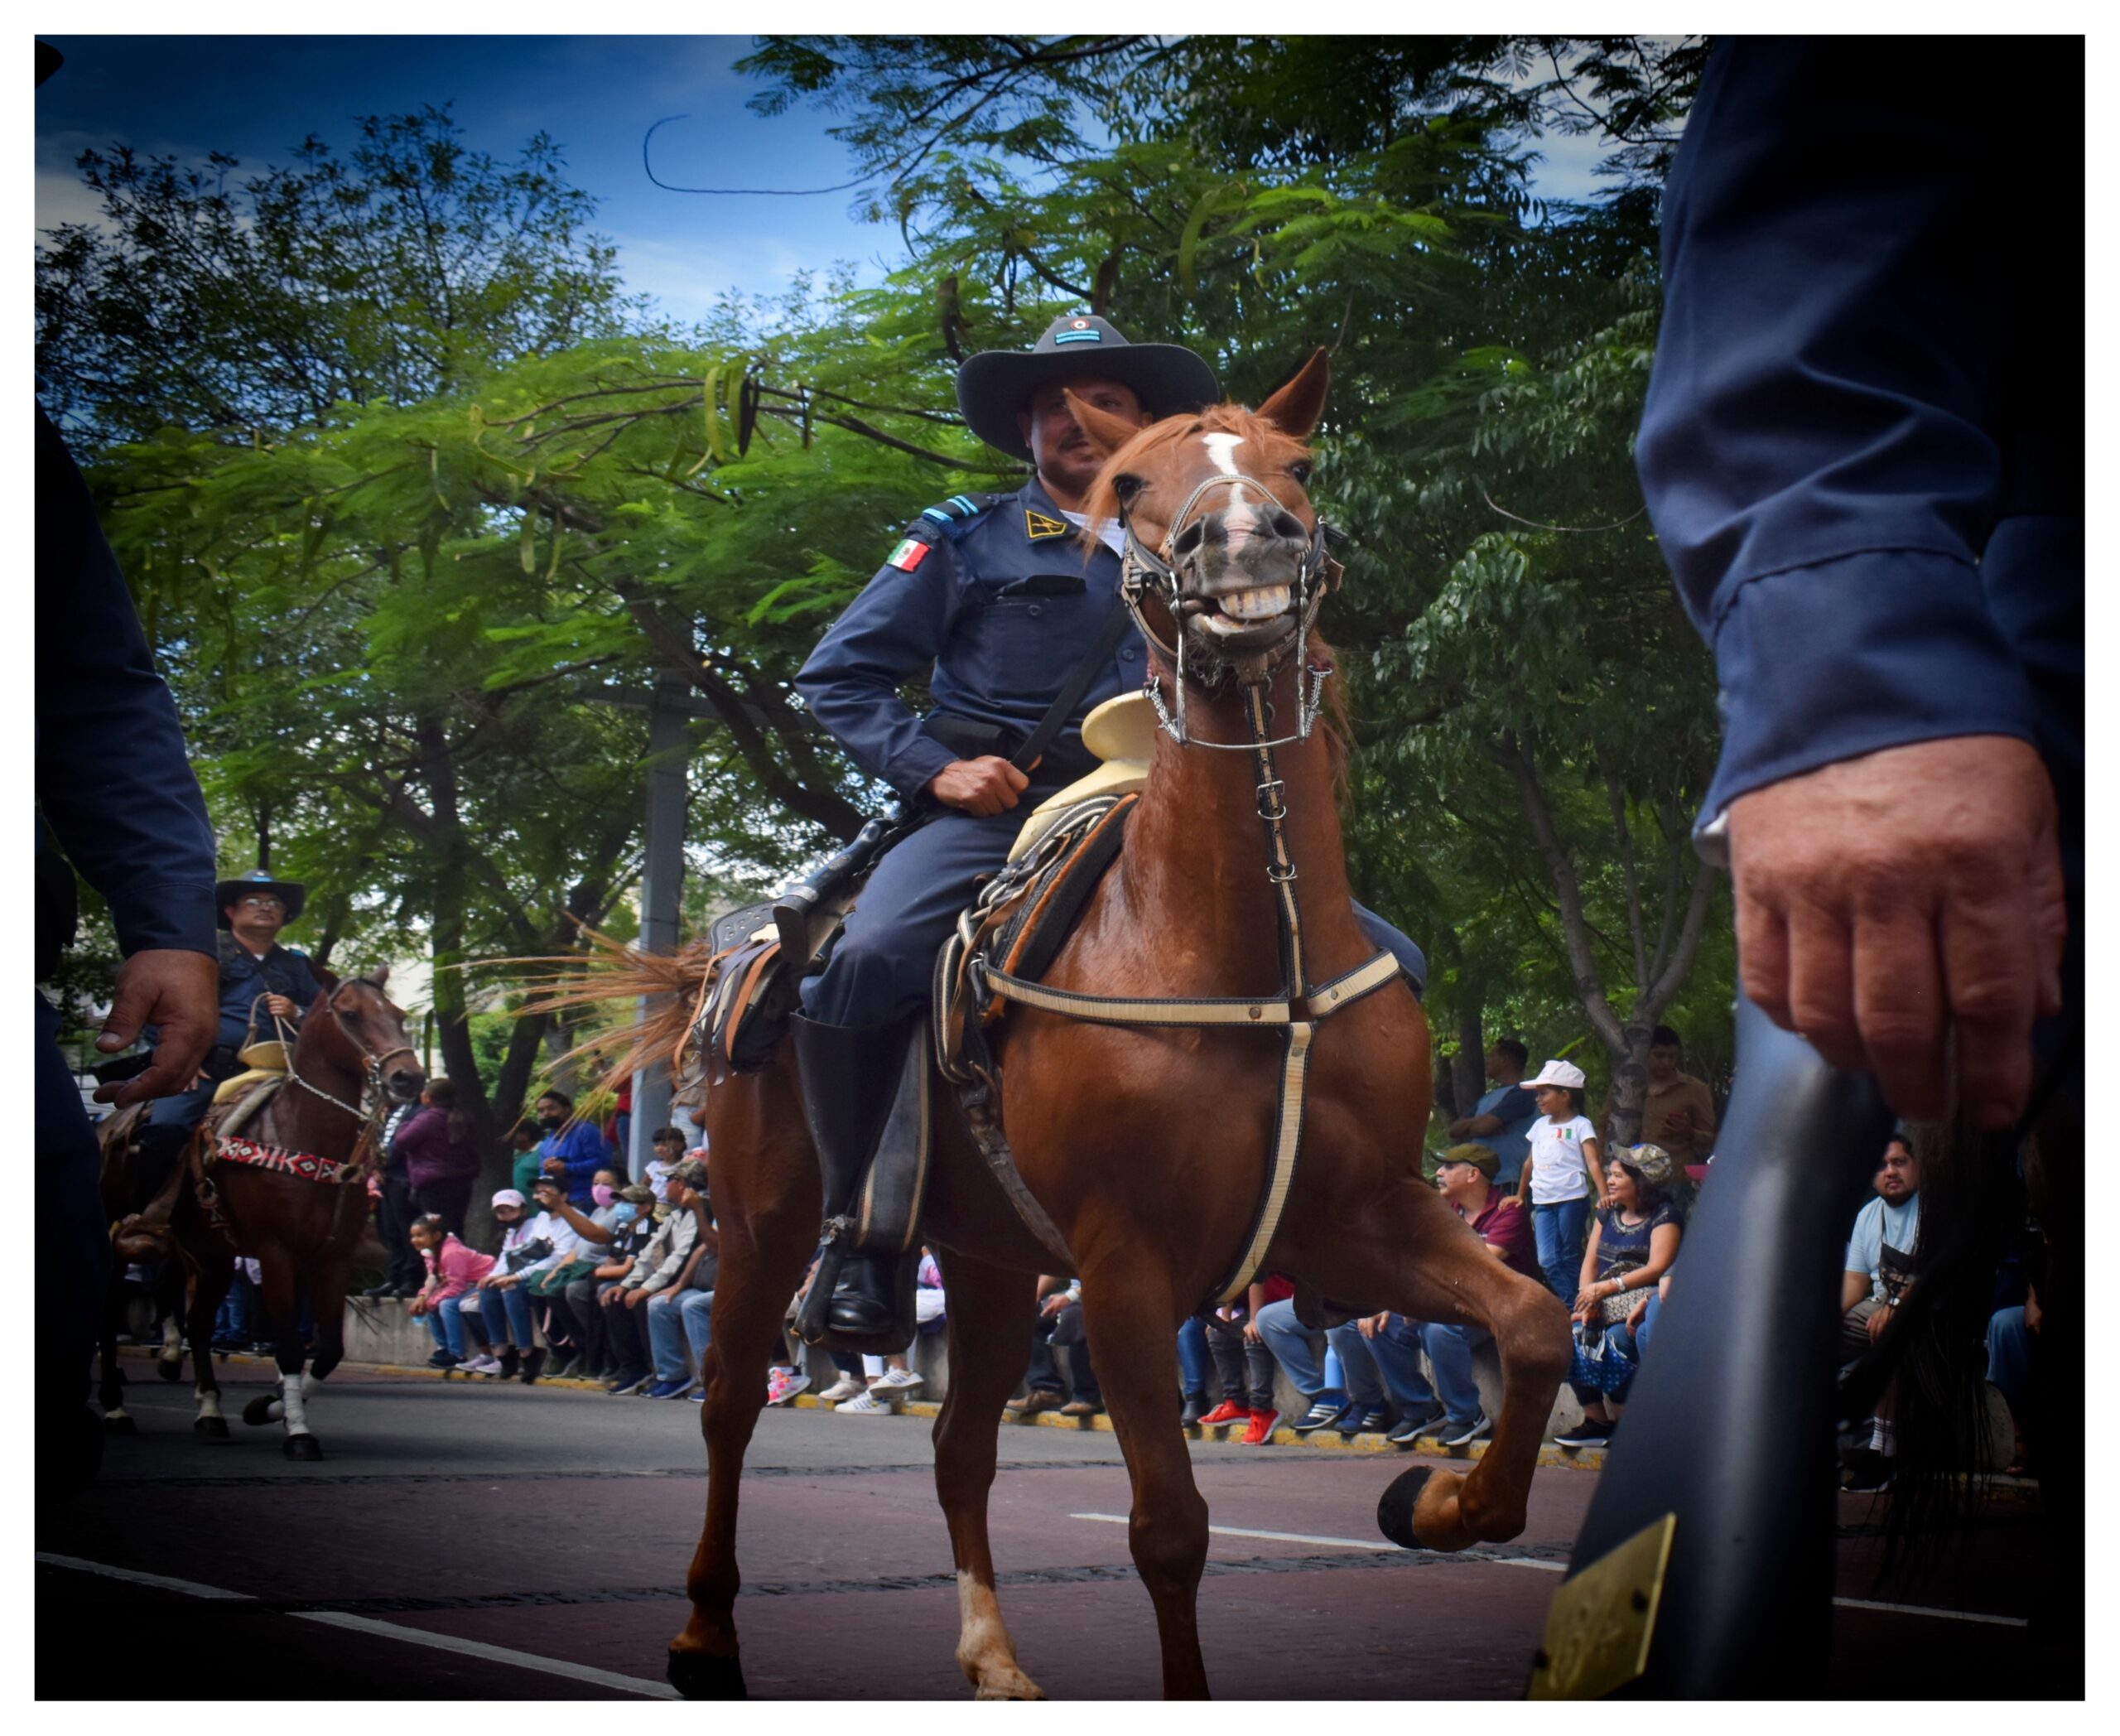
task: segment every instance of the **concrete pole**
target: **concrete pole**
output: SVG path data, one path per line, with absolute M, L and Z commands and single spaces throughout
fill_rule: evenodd
M 665 673 L 658 677 L 650 708 L 641 930 L 638 944 L 644 951 L 669 954 L 677 948 L 683 867 L 687 789 L 687 684 L 682 678 Z M 652 1154 L 652 1132 L 668 1123 L 672 1089 L 667 1066 L 658 1062 L 634 1074 L 628 1169 L 632 1179 L 639 1179 Z M 645 997 L 639 1002 L 638 1013 L 644 1020 L 653 1009 Z

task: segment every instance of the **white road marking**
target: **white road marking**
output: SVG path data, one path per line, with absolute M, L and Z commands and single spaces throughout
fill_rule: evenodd
M 1836 1607 L 1926 1617 L 2014 1628 L 2028 1627 L 2026 1619 L 2001 1615 L 1841 1597 L 1833 1599 Z M 1376 1550 L 1379 1546 L 1354 1539 L 1210 1526 L 1211 1534 Z M 1462 1559 L 1493 1565 L 1565 1574 L 1568 1564 L 1535 1559 L 1467 1552 Z M 1071 1518 L 1125 1524 L 1130 1522 L 1125 1516 L 1077 1512 Z M 1385 1550 L 1395 1550 L 1398 1546 L 1385 1545 Z
M 605 1686 L 638 1695 L 673 1700 L 682 1697 L 668 1684 L 532 1655 L 455 1636 L 406 1628 L 387 1621 L 336 1612 L 288 1612 L 295 1618 L 434 1649 Z M 123 1569 L 82 1559 L 39 1551 L 34 1559 L 40 1563 L 164 1589 L 200 1599 L 232 1601 L 258 1601 L 253 1596 L 174 1577 Z
M 1221 473 L 1229 475 L 1239 475 L 1232 459 L 1233 450 L 1244 443 L 1242 437 L 1225 432 L 1207 434 L 1202 436 L 1211 458 Z

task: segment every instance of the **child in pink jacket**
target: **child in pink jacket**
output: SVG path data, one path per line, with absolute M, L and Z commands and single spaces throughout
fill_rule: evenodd
M 448 1231 L 441 1216 L 431 1213 L 417 1219 L 409 1230 L 410 1239 L 426 1262 L 430 1276 L 420 1294 L 407 1304 L 409 1313 L 425 1317 L 438 1346 L 429 1365 L 443 1370 L 460 1367 L 468 1373 L 497 1373 L 501 1365 L 486 1352 L 484 1332 L 475 1312 L 467 1317 L 462 1308 L 465 1295 L 494 1268 L 495 1257 L 472 1250 Z M 466 1358 L 467 1331 L 477 1334 L 479 1354 Z

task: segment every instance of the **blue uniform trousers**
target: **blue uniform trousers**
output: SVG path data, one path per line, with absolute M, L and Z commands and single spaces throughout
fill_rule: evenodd
M 158 1127 L 181 1127 L 188 1131 L 196 1128 L 210 1107 L 220 1081 L 207 1080 L 186 1091 L 157 1099 L 151 1103 L 147 1118 L 149 1126 Z
M 99 1150 L 74 1077 L 58 1044 L 60 1015 L 41 994 L 36 995 L 35 1084 L 36 1178 L 33 1194 L 37 1259 L 34 1330 L 38 1413 L 46 1418 L 80 1410 L 89 1394 L 90 1368 L 108 1278 L 110 1246 L 99 1188 Z
M 976 878 L 1000 869 L 1032 808 L 1053 792 L 1033 788 L 1015 808 L 985 818 L 953 812 L 931 822 L 889 851 L 872 873 L 846 924 L 826 970 L 803 984 L 804 1010 L 812 1019 L 831 1025 L 878 1025 L 916 1016 L 928 1006 L 935 957 L 971 899 Z M 1420 948 L 1383 919 L 1356 904 L 1355 914 L 1371 943 L 1394 953 L 1419 988 L 1424 988 L 1427 966 Z

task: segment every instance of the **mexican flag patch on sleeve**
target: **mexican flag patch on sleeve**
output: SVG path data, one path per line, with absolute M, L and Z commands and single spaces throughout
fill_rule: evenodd
M 885 564 L 894 568 L 908 572 L 914 571 L 929 552 L 929 545 L 914 538 L 907 537 L 894 549 Z

